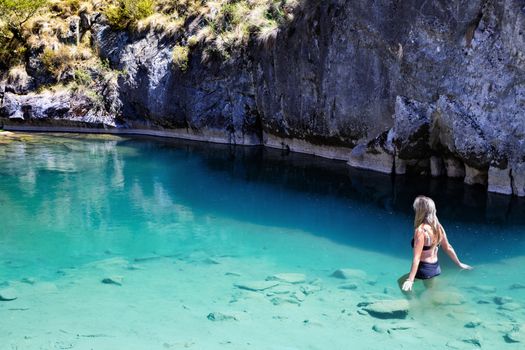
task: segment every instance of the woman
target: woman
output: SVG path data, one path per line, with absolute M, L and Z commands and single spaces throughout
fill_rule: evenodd
M 472 269 L 472 267 L 461 262 L 458 258 L 453 248 L 448 241 L 446 234 L 436 215 L 436 209 L 434 201 L 430 198 L 423 196 L 418 196 L 414 201 L 413 206 L 415 213 L 414 225 L 415 229 L 414 236 L 412 240 L 413 254 L 413 258 L 410 273 L 404 275 L 398 281 L 403 292 L 411 292 L 415 278 L 422 279 L 426 287 L 430 286 L 432 282 L 432 278 L 439 275 L 441 271 L 438 260 L 438 250 L 439 245 L 459 267 L 463 269 Z

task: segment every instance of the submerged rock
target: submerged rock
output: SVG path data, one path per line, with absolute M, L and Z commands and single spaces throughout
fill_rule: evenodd
M 316 320 L 306 319 L 303 321 L 303 325 L 307 326 L 311 326 L 322 327 L 323 325 L 322 323 Z
M 212 312 L 207 315 L 207 319 L 211 321 L 237 321 L 238 319 L 235 315 L 220 313 L 222 312 Z
M 380 326 L 376 324 L 375 323 L 372 327 L 372 331 L 373 330 L 378 333 L 385 333 L 387 330 Z
M 519 283 L 515 283 L 510 286 L 509 285 L 509 289 L 513 290 L 520 289 L 525 289 L 525 284 Z
M 481 343 L 481 339 L 479 337 L 475 336 L 475 337 L 463 339 L 462 341 L 465 343 L 472 344 L 476 346 L 481 348 L 482 347 Z
M 29 277 L 25 277 L 27 278 L 22 278 L 21 281 L 22 283 L 31 284 L 29 285 L 34 285 L 36 282 L 35 278 Z
M 409 304 L 407 300 L 399 299 L 401 300 L 383 300 L 370 303 L 364 307 L 364 310 L 368 312 L 370 316 L 382 319 L 404 319 L 408 315 L 409 309 Z
M 343 269 L 339 269 L 335 271 L 330 275 L 333 277 L 343 279 L 356 279 L 354 278 L 361 279 L 365 279 L 367 276 L 366 272 L 362 271 L 363 270 L 355 269 L 345 268 Z
M 356 290 L 358 287 L 358 285 L 354 283 L 348 283 L 346 284 L 341 285 L 337 288 L 341 289 L 348 290 Z
M 8 288 L 0 290 L 0 301 L 11 301 L 17 299 L 16 292 L 14 289 L 10 288 Z
M 473 286 L 469 287 L 469 289 L 477 292 L 489 294 L 491 293 L 495 293 L 496 291 L 496 287 L 492 286 L 484 285 L 475 285 L 477 286 Z
M 306 285 L 300 287 L 300 290 L 303 294 L 308 296 L 309 295 L 318 292 L 322 289 L 321 286 L 315 285 Z
M 105 278 L 101 281 L 101 282 L 105 284 L 111 284 L 115 285 L 122 286 L 123 281 L 123 277 L 121 276 L 113 276 Z
M 277 306 L 278 305 L 289 303 L 290 304 L 300 305 L 301 303 L 302 302 L 296 299 L 297 298 L 289 297 L 275 297 L 270 300 L 272 303 L 272 304 Z
M 141 265 L 133 264 L 129 264 L 127 267 L 128 270 L 133 270 L 131 271 L 139 270 L 143 270 L 143 267 L 139 266 Z
M 295 289 L 292 286 L 284 284 L 280 284 L 276 286 L 269 289 L 266 295 L 268 296 L 272 296 L 276 294 L 289 294 Z
M 152 255 L 148 256 L 138 257 L 133 260 L 136 262 L 145 262 L 149 261 L 158 260 L 162 258 L 162 256 L 158 255 Z
M 454 340 L 446 343 L 447 348 L 454 349 L 467 349 L 468 347 L 464 342 L 456 340 Z
M 220 264 L 220 261 L 216 259 L 210 257 L 203 259 L 203 263 L 211 265 L 216 265 Z
M 503 305 L 503 304 L 512 302 L 514 300 L 510 297 L 504 296 L 503 297 L 499 296 L 497 296 L 493 298 L 494 303 L 498 305 Z
M 235 283 L 234 286 L 238 288 L 253 291 L 262 291 L 273 287 L 278 285 L 280 283 L 273 281 L 251 281 L 247 282 Z
M 289 283 L 293 284 L 304 283 L 307 277 L 303 274 L 297 273 L 279 273 L 281 274 L 276 274 L 272 276 L 267 277 L 266 280 L 269 281 L 276 281 Z
M 517 303 L 513 302 L 507 302 L 509 303 L 505 303 L 499 306 L 499 309 L 507 311 L 513 311 L 517 310 L 521 308 L 521 305 Z
M 241 275 L 241 274 L 234 272 L 226 272 L 225 275 L 226 276 L 240 277 Z
M 471 321 L 467 323 L 463 326 L 466 328 L 475 328 L 481 325 L 481 322 L 479 321 Z
M 524 333 L 519 331 L 520 330 L 513 330 L 513 331 L 506 333 L 503 338 L 508 343 L 514 343 L 525 342 L 525 337 Z

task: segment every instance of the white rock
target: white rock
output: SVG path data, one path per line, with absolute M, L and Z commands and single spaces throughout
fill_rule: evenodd
M 7 288 L 0 290 L 0 301 L 11 301 L 17 299 L 16 291 L 14 289 L 10 288 Z
M 488 173 L 488 191 L 497 193 L 506 194 L 512 194 L 512 189 L 510 172 L 510 168 L 502 169 L 490 166 Z
M 273 305 L 290 304 L 300 305 L 301 303 L 300 301 L 295 298 L 290 297 L 284 298 L 286 297 L 277 297 L 279 296 L 272 298 L 271 301 Z
M 442 158 L 434 156 L 431 156 L 430 160 L 430 164 L 431 176 L 434 177 L 438 177 L 443 175 L 446 173 L 446 169 Z
M 519 197 L 524 197 L 525 195 L 525 163 L 519 162 L 521 163 L 513 164 L 512 167 L 512 174 L 513 182 L 512 184 L 513 194 Z
M 465 167 L 463 163 L 457 159 L 453 158 L 446 158 L 444 159 L 447 176 L 453 178 L 461 178 L 465 176 Z
M 267 295 L 284 294 L 288 294 L 292 292 L 295 288 L 296 287 L 291 286 L 288 284 L 280 284 L 267 290 L 268 291 Z
M 395 159 L 395 168 L 394 170 L 396 175 L 402 175 L 406 173 L 406 161 L 402 159 L 401 159 L 396 156 Z
M 348 160 L 348 164 L 353 167 L 364 169 L 372 170 L 388 174 L 391 174 L 393 169 L 394 163 L 394 159 L 393 155 L 389 154 L 379 146 L 372 149 L 367 149 L 365 145 L 359 145 L 354 148 L 350 154 L 350 159 Z
M 281 273 L 270 276 L 265 280 L 270 281 L 277 281 L 295 284 L 300 283 L 304 283 L 306 278 L 307 277 L 303 274 L 297 273 Z
M 465 165 L 465 175 L 464 182 L 469 185 L 479 184 L 484 185 L 486 185 L 488 181 L 488 171 L 478 169 Z
M 253 291 L 260 291 L 268 289 L 278 285 L 279 283 L 275 281 L 247 281 L 249 282 L 245 282 L 235 283 L 234 286 L 238 288 Z

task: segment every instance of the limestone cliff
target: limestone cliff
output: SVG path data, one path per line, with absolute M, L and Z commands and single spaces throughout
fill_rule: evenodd
M 19 83 L 5 83 L 7 88 L 0 111 L 6 129 L 28 125 L 72 125 L 70 121 L 106 128 L 155 130 L 164 135 L 173 135 L 236 144 L 261 144 L 348 161 L 350 165 L 395 174 L 410 172 L 438 176 L 463 177 L 466 183 L 487 185 L 489 191 L 525 196 L 525 3 L 514 0 L 452 0 L 447 2 L 407 0 L 372 1 L 350 0 L 307 0 L 294 10 L 294 19 L 281 26 L 264 41 L 250 40 L 245 47 L 226 59 L 210 55 L 204 42 L 197 43 L 190 51 L 187 70 L 182 70 L 172 64 L 172 49 L 180 37 L 153 30 L 136 33 L 113 29 L 101 13 L 85 15 L 77 23 L 79 34 L 89 33 L 93 47 L 120 75 L 99 87 L 104 101 L 95 111 L 81 93 L 30 93 Z M 28 61 L 29 76 L 38 74 Z

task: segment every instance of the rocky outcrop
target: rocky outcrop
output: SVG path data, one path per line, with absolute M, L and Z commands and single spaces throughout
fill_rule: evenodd
M 62 93 L 23 94 L 35 77 L 20 76 L 21 84 L 10 82 L 11 92 L 6 93 L 0 114 L 6 125 L 23 116 L 25 123 L 54 119 L 78 121 L 111 127 L 170 131 L 200 139 L 236 144 L 263 144 L 288 150 L 311 153 L 347 161 L 351 166 L 398 174 L 410 173 L 464 178 L 465 183 L 486 186 L 489 191 L 525 196 L 525 120 L 522 116 L 525 106 L 525 12 L 521 2 L 485 0 L 437 2 L 410 0 L 399 2 L 339 1 L 306 0 L 297 9 L 292 22 L 280 28 L 269 40 L 262 42 L 256 39 L 227 59 L 208 55 L 205 42 L 198 43 L 190 52 L 188 69 L 184 72 L 172 64 L 171 53 L 181 34 L 165 34 L 152 31 L 133 33 L 112 30 L 100 14 L 72 19 L 64 39 L 73 42 L 89 30 L 95 50 L 109 62 L 111 67 L 121 72 L 115 87 L 102 93 L 105 111 L 92 112 L 83 98 L 69 97 L 69 104 Z
M 87 125 L 94 127 L 111 126 L 115 126 L 115 118 L 106 112 L 104 107 L 91 97 L 83 93 L 61 90 L 63 91 L 49 91 L 42 93 L 32 93 L 25 95 L 19 95 L 12 93 L 4 93 L 3 100 L 0 109 L 0 115 L 7 119 L 9 125 L 23 124 L 36 125 L 62 125 L 66 124 Z

